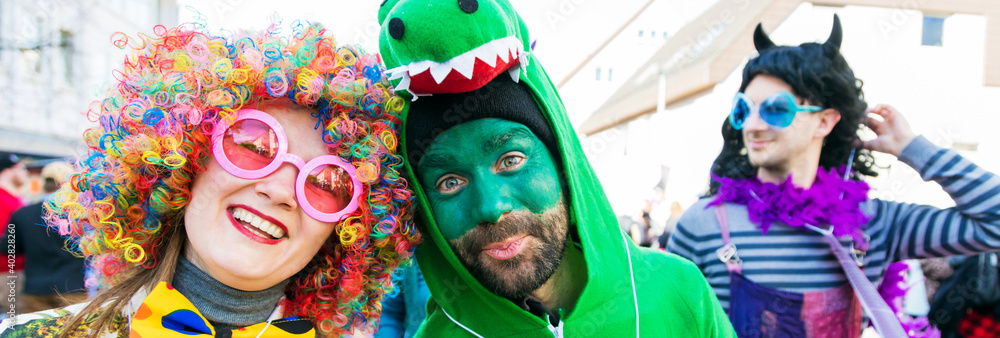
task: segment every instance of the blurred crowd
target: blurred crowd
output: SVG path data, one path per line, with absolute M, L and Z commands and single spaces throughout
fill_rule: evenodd
M 53 228 L 46 227 L 43 218 L 42 205 L 60 186 L 68 180 L 74 169 L 68 162 L 54 160 L 34 161 L 21 159 L 14 154 L 0 154 L 0 224 L 5 224 L 5 237 L 8 244 L 8 261 L 11 265 L 8 285 L 11 289 L 9 297 L 0 297 L 0 303 L 3 309 L 14 309 L 14 314 L 27 313 L 62 307 L 88 300 L 88 294 L 84 286 L 84 259 L 66 248 L 65 234 L 60 234 Z M 40 182 L 40 192 L 33 192 L 30 186 L 34 182 Z M 6 317 L 12 314 L 6 312 L 0 316 Z

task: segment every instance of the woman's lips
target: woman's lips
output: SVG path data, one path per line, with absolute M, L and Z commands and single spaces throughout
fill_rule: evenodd
M 251 230 L 249 229 L 239 221 L 234 218 L 231 212 L 226 212 L 227 216 L 230 221 L 235 228 L 242 234 L 254 241 L 263 244 L 270 245 L 274 245 L 280 243 L 284 237 L 279 239 L 275 239 L 269 238 L 264 237 L 262 232 L 257 234 L 261 230 Z
M 484 253 L 498 260 L 506 260 L 512 258 L 518 254 L 519 254 L 523 247 L 524 241 L 529 237 L 526 235 L 519 235 L 506 240 L 502 242 L 498 242 L 492 243 L 483 248 L 483 253 Z

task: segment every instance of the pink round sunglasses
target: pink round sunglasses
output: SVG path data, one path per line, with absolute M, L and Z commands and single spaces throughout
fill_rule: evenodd
M 271 174 L 285 163 L 290 163 L 300 170 L 294 183 L 298 203 L 306 214 L 320 222 L 338 222 L 357 209 L 362 186 L 355 173 L 355 168 L 334 155 L 323 155 L 306 162 L 299 156 L 289 153 L 286 133 L 278 121 L 265 112 L 253 109 L 242 109 L 236 112 L 237 120 L 224 128 L 217 128 L 212 136 L 213 154 L 218 164 L 229 173 L 237 177 L 247 179 L 258 179 Z

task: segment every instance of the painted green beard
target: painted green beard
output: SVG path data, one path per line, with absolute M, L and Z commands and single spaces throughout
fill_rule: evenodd
M 419 162 L 417 171 L 439 229 L 446 240 L 456 239 L 483 222 L 495 223 L 505 213 L 512 211 L 526 211 L 537 215 L 556 206 L 561 200 L 561 187 L 555 161 L 545 145 L 524 125 L 500 119 L 489 118 L 471 121 L 454 127 L 439 135 L 430 146 Z

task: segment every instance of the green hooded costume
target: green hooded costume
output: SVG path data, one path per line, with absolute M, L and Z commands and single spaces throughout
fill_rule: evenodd
M 525 24 L 506 0 L 386 0 L 380 8 L 380 50 L 400 94 L 405 96 L 468 92 L 479 88 L 498 76 L 509 76 L 527 85 L 553 130 L 558 145 L 553 154 L 563 166 L 566 180 L 563 193 L 568 201 L 570 232 L 575 234 L 584 256 L 588 279 L 572 311 L 563 315 L 558 328 L 483 287 L 461 263 L 438 228 L 421 185 L 414 172 L 416 163 L 406 162 L 405 169 L 418 203 L 417 215 L 425 240 L 417 249 L 418 261 L 432 295 L 427 306 L 427 318 L 418 335 L 457 337 L 477 335 L 488 337 L 525 336 L 622 336 L 734 337 L 733 329 L 714 294 L 697 267 L 690 262 L 674 255 L 639 247 L 625 238 L 600 184 L 586 158 L 556 90 L 539 62 L 530 55 L 529 37 Z M 412 159 L 402 136 L 404 158 Z M 409 109 L 402 114 L 405 133 Z

